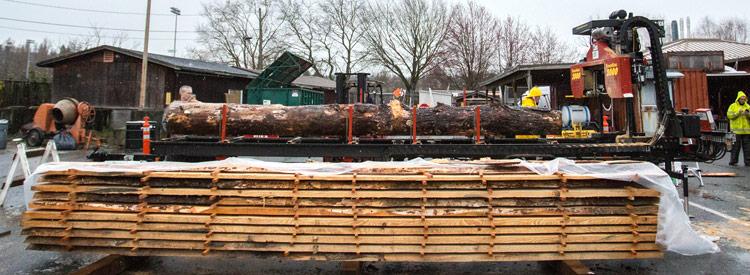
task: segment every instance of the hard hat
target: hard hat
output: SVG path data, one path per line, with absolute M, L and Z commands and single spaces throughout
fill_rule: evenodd
M 542 90 L 538 87 L 534 86 L 529 92 L 529 97 L 541 97 L 542 95 Z

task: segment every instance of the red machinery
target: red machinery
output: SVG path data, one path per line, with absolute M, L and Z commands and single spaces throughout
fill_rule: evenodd
M 700 108 L 695 110 L 695 112 L 700 118 L 700 126 L 701 132 L 710 132 L 718 129 L 713 116 L 711 109 L 705 108 Z
M 39 146 L 47 139 L 53 136 L 57 133 L 62 130 L 66 131 L 72 135 L 77 144 L 83 143 L 87 137 L 87 125 L 93 122 L 95 114 L 94 107 L 85 101 L 81 101 L 71 98 L 65 98 L 54 104 L 50 103 L 41 104 L 36 111 L 32 122 L 23 126 L 22 129 L 26 143 L 31 147 Z
M 606 92 L 610 98 L 625 98 L 627 93 L 632 95 L 633 89 L 633 85 L 631 79 L 631 70 L 630 57 L 626 55 L 619 55 L 612 50 L 606 40 L 602 37 L 595 40 L 587 53 L 585 61 L 571 66 L 571 87 L 574 98 L 582 98 L 585 96 L 584 91 L 588 91 L 595 90 L 597 81 L 594 75 L 595 71 L 604 71 L 604 87 Z

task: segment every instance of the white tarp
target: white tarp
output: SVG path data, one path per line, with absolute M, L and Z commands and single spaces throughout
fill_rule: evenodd
M 618 164 L 598 163 L 577 164 L 571 160 L 560 158 L 554 160 L 540 163 L 524 162 L 520 164 L 537 173 L 549 175 L 558 172 L 569 175 L 584 175 L 598 178 L 625 181 L 632 181 L 660 192 L 657 237 L 656 241 L 670 251 L 685 255 L 695 255 L 720 252 L 718 246 L 706 237 L 696 232 L 691 226 L 689 218 L 685 212 L 677 191 L 669 175 L 652 163 L 645 162 L 623 163 Z
M 707 238 L 699 234 L 691 227 L 689 219 L 682 207 L 678 193 L 669 176 L 654 164 L 643 162 L 610 164 L 610 163 L 596 163 L 576 164 L 573 160 L 560 159 L 544 162 L 531 162 L 519 161 L 521 165 L 536 173 L 546 175 L 553 174 L 558 172 L 569 175 L 583 175 L 606 179 L 625 181 L 632 181 L 661 192 L 658 217 L 657 242 L 670 251 L 685 255 L 695 255 L 719 252 L 719 247 Z M 38 176 L 48 171 L 66 171 L 72 169 L 80 171 L 105 172 L 178 171 L 196 169 L 212 169 L 217 166 L 231 167 L 235 170 L 241 170 L 245 167 L 261 168 L 269 171 L 298 173 L 308 175 L 343 174 L 357 169 L 378 167 L 385 168 L 438 168 L 462 166 L 466 168 L 481 169 L 482 165 L 468 164 L 441 164 L 420 159 L 402 162 L 323 163 L 280 163 L 241 158 L 229 158 L 225 160 L 196 163 L 168 162 L 68 162 L 47 163 L 40 165 L 24 183 L 24 198 L 27 206 L 33 195 L 30 187 L 38 182 Z

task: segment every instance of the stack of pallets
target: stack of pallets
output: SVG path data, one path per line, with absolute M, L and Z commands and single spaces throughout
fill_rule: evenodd
M 260 171 L 235 171 L 231 167 L 175 172 L 145 172 L 141 173 L 66 171 L 48 172 L 41 176 L 28 212 L 23 215 L 23 226 L 30 248 L 44 250 L 71 250 L 130 255 L 220 255 L 224 254 L 264 256 L 275 255 L 298 259 L 383 261 L 524 261 L 590 259 L 621 259 L 662 257 L 660 247 L 655 243 L 659 193 L 633 183 L 564 175 L 537 175 L 516 166 L 489 166 L 482 169 L 361 169 L 351 173 L 332 175 L 306 175 Z

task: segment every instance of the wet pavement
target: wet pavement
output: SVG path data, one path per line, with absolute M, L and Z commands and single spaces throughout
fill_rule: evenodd
M 735 172 L 738 176 L 723 178 L 704 178 L 705 186 L 700 188 L 696 178 L 690 178 L 690 214 L 695 228 L 707 235 L 719 237 L 717 241 L 722 251 L 715 254 L 692 256 L 684 256 L 668 252 L 663 259 L 646 260 L 582 261 L 597 274 L 748 274 L 750 269 L 750 167 L 731 167 L 726 158 L 713 164 L 700 163 L 703 172 Z M 11 187 L 6 205 L 0 211 L 0 228 L 12 230 L 10 234 L 0 238 L 0 274 L 66 274 L 99 259 L 104 255 L 69 252 L 47 252 L 26 250 L 20 231 L 20 218 L 23 210 L 22 187 Z M 341 265 L 333 262 L 298 262 L 274 259 L 201 257 L 184 258 L 176 257 L 151 257 L 142 265 L 126 272 L 126 274 L 323 274 L 340 273 Z M 535 262 L 507 263 L 368 263 L 363 266 L 365 274 L 493 274 L 498 273 L 521 274 L 553 274 Z M 0 150 L 0 174 L 7 175 L 15 146 L 10 146 L 5 150 Z M 84 160 L 84 152 L 77 151 L 61 153 L 62 160 Z M 33 168 L 39 158 L 31 158 Z

